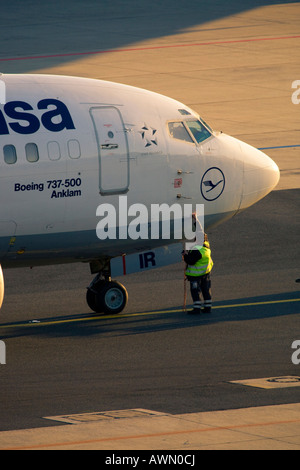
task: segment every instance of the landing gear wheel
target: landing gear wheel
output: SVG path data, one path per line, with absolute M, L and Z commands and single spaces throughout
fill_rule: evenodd
M 101 300 L 101 292 L 105 284 L 105 280 L 98 279 L 98 277 L 96 277 L 87 290 L 86 299 L 88 305 L 90 309 L 94 311 L 96 313 L 102 313 L 103 311 L 100 300 Z
M 102 313 L 98 305 L 97 298 L 99 294 L 96 293 L 90 289 L 87 290 L 86 299 L 87 303 L 90 309 L 96 313 Z
M 112 281 L 110 282 L 106 282 L 101 292 L 101 301 L 102 311 L 108 314 L 117 314 L 121 312 L 125 307 L 127 303 L 128 297 L 127 291 L 123 285 L 116 281 Z
M 96 313 L 117 314 L 121 312 L 125 307 L 127 303 L 128 297 L 127 291 L 123 285 L 116 281 L 104 281 L 102 280 L 95 283 L 88 288 L 86 298 L 88 304 L 91 309 Z

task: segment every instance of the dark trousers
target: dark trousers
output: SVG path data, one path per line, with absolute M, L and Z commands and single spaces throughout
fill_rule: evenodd
M 210 273 L 199 277 L 193 277 L 189 276 L 191 294 L 194 304 L 193 303 L 194 308 L 201 308 L 201 306 L 206 309 L 210 309 L 212 305 L 211 290 L 211 282 Z M 203 304 L 201 301 L 200 297 L 201 293 L 203 298 Z

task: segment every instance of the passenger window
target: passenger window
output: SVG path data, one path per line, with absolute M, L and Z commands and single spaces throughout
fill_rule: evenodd
M 5 145 L 3 148 L 4 159 L 5 163 L 10 164 L 14 164 L 17 162 L 17 158 L 16 149 L 14 145 Z
M 175 139 L 181 140 L 186 142 L 193 143 L 193 141 L 187 130 L 182 122 L 169 122 L 168 125 L 170 135 Z
M 39 154 L 37 145 L 34 143 L 27 143 L 25 147 L 25 152 L 27 161 L 31 163 L 37 162 L 39 159 Z
M 205 140 L 211 136 L 211 134 L 206 128 L 200 121 L 196 120 L 197 121 L 187 121 L 185 122 L 189 129 L 192 133 L 197 143 L 199 143 Z
M 81 155 L 81 151 L 79 142 L 77 140 L 73 139 L 68 141 L 68 149 L 69 157 L 73 159 L 79 159 Z
M 60 159 L 61 157 L 60 147 L 57 141 L 49 141 L 47 145 L 49 159 L 55 161 Z

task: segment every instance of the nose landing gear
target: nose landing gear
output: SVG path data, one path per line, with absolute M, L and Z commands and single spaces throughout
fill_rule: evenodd
M 99 273 L 92 282 L 88 288 L 86 298 L 88 304 L 91 309 L 96 313 L 117 314 L 121 312 L 125 307 L 127 303 L 128 298 L 128 294 L 126 288 L 121 284 L 119 282 L 101 278 L 101 273 Z

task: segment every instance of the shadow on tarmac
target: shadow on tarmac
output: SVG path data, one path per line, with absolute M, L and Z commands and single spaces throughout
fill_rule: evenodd
M 88 314 L 61 316 L 55 316 L 45 319 L 36 319 L 21 323 L 9 323 L 0 325 L 0 335 L 2 339 L 26 336 L 38 336 L 61 337 L 105 335 L 114 336 L 135 335 L 170 330 L 204 326 L 219 323 L 238 322 L 287 316 L 300 314 L 300 292 L 289 292 L 288 293 L 269 296 L 263 296 L 232 300 L 224 302 L 217 302 L 213 305 L 212 314 L 190 315 L 180 307 L 165 310 L 134 313 L 127 313 L 113 316 Z M 191 309 L 190 305 L 187 310 Z
M 162 1 L 155 0 L 151 2 L 131 0 L 114 0 L 110 3 L 97 0 L 71 0 L 44 2 L 36 0 L 26 1 L 18 0 L 14 2 L 7 2 L 1 12 L 0 27 L 1 52 L 0 57 L 0 69 L 2 73 L 24 73 L 41 68 L 41 59 L 49 66 L 53 67 L 77 60 L 80 55 L 122 48 L 135 43 L 177 34 L 182 30 L 208 23 L 204 31 L 217 29 L 210 26 L 209 22 L 264 6 L 285 3 L 281 0 L 247 0 L 242 2 L 235 0 L 228 2 L 221 0 L 214 0 L 210 2 L 199 0 L 191 5 L 185 3 L 180 0 L 167 0 Z M 33 67 L 32 61 L 28 62 L 27 58 L 35 58 L 36 62 Z

